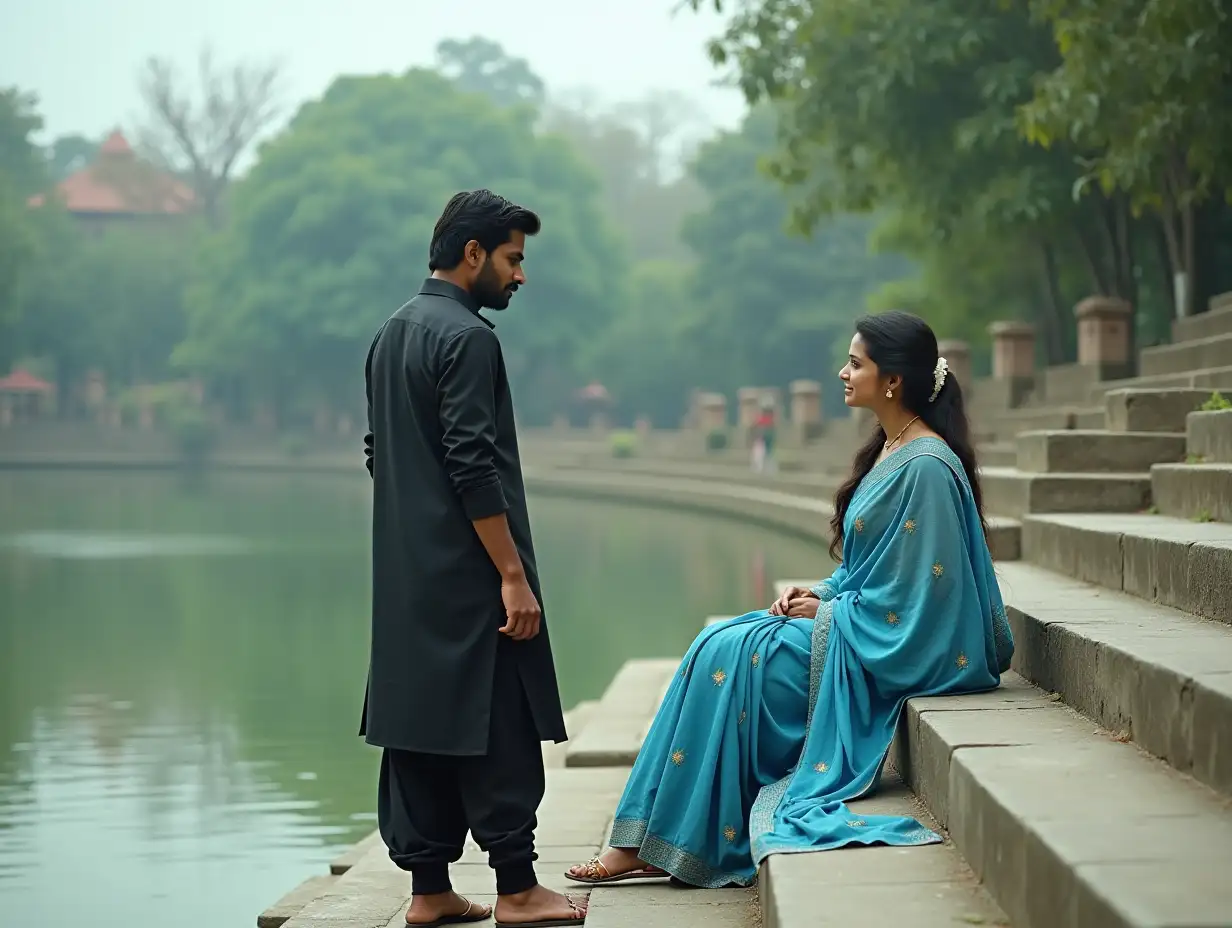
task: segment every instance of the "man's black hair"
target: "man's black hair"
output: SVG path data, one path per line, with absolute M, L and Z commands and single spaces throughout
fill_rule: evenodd
M 452 197 L 435 225 L 430 247 L 429 266 L 430 271 L 454 269 L 462 262 L 466 243 L 474 239 L 488 254 L 510 240 L 512 231 L 520 231 L 529 236 L 537 235 L 541 227 L 540 219 L 535 213 L 485 189 L 460 192 Z

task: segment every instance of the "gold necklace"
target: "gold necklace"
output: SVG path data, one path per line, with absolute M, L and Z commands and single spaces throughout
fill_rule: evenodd
M 892 441 L 886 443 L 883 447 L 883 451 L 888 451 L 892 445 L 898 442 L 906 431 L 914 422 L 920 420 L 918 415 L 909 421 Z

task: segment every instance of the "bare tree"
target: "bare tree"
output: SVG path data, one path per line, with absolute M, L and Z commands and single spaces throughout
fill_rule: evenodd
M 186 177 L 205 215 L 213 225 L 220 220 L 220 203 L 239 159 L 280 115 L 279 86 L 282 67 L 276 63 L 237 63 L 220 67 L 207 47 L 199 55 L 196 89 L 168 59 L 150 58 L 140 78 L 140 89 L 147 108 L 147 123 L 140 136 L 143 146 L 174 170 Z

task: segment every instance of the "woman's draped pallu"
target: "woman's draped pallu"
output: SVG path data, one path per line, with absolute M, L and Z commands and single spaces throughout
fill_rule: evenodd
M 920 845 L 942 839 L 910 817 L 853 814 L 844 803 L 871 794 L 878 782 L 901 711 L 911 697 L 977 692 L 995 688 L 1012 655 L 1013 642 L 972 490 L 959 460 L 942 440 L 924 437 L 910 442 L 878 463 L 860 483 L 844 519 L 843 561 L 831 577 L 812 588 L 821 600 L 815 620 L 793 619 L 757 611 L 706 629 L 689 648 L 646 737 L 617 810 L 610 843 L 614 847 L 638 849 L 639 858 L 695 886 L 750 885 L 762 860 L 772 854 L 834 849 L 853 844 Z

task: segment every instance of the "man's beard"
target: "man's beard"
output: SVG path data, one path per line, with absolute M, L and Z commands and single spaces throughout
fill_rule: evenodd
M 489 261 L 485 260 L 485 264 L 478 275 L 472 288 L 472 294 L 482 307 L 497 310 L 503 310 L 508 307 L 512 294 L 517 290 L 517 284 L 511 284 L 507 287 L 503 287 Z

